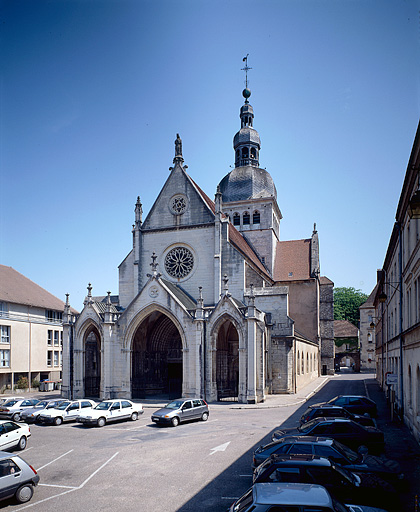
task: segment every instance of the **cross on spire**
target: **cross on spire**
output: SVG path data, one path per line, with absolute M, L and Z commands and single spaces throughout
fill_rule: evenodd
M 244 71 L 245 71 L 246 78 L 245 83 L 245 87 L 248 88 L 248 84 L 247 75 L 248 71 L 252 69 L 252 68 L 248 66 L 248 58 L 249 54 L 248 54 L 243 58 L 243 62 L 245 62 L 245 67 L 240 69 Z

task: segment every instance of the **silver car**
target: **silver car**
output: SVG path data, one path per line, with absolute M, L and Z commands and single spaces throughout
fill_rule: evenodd
M 14 497 L 18 503 L 24 503 L 29 501 L 33 497 L 34 487 L 39 483 L 39 476 L 34 468 L 20 457 L 11 453 L 0 451 L 0 500 Z
M 32 408 L 28 408 L 20 412 L 19 420 L 28 423 L 34 423 L 37 421 L 39 414 L 43 412 L 44 410 L 53 408 L 59 405 L 66 400 L 63 399 L 59 399 L 55 400 L 42 400 Z
M 193 399 L 183 399 L 181 398 L 168 403 L 165 407 L 160 409 L 153 413 L 151 417 L 152 421 L 158 424 L 169 424 L 175 427 L 180 423 L 183 422 L 200 419 L 203 421 L 207 420 L 209 416 L 209 408 L 206 402 L 202 399 L 195 398 Z

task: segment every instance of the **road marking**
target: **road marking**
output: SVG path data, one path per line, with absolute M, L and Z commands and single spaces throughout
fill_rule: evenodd
M 230 443 L 231 442 L 228 442 L 211 449 L 211 451 L 210 455 L 212 455 L 217 452 L 225 451 L 226 449 Z
M 16 510 L 23 510 L 35 506 L 39 504 L 75 491 L 82 489 L 90 480 L 92 478 L 102 469 L 117 456 L 119 452 L 117 452 L 111 457 L 95 471 L 80 485 L 77 487 L 73 487 L 66 490 L 58 494 L 44 499 L 36 502 L 33 502 Z
M 50 487 L 58 488 L 75 489 L 78 487 L 76 486 L 70 486 L 62 485 L 46 484 L 40 483 L 37 485 L 41 486 Z
M 73 451 L 73 449 L 72 449 L 58 457 L 57 458 L 38 468 L 37 471 L 39 471 L 43 469 L 49 465 L 55 462 Z

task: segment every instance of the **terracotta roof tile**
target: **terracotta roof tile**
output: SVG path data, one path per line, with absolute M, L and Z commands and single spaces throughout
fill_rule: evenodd
M 310 261 L 311 239 L 302 239 L 304 240 L 281 241 L 277 242 L 275 266 L 273 274 L 275 281 L 290 281 L 310 279 Z
M 64 302 L 59 299 L 32 281 L 21 274 L 11 267 L 0 265 L 0 301 L 26 305 L 60 311 L 64 311 Z
M 353 337 L 358 337 L 358 328 L 351 323 L 347 320 L 334 320 L 334 338 Z

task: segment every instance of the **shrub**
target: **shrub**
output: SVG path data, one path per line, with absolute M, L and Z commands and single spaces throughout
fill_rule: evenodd
M 15 386 L 16 389 L 27 389 L 29 386 L 27 377 L 24 376 L 20 376 Z

